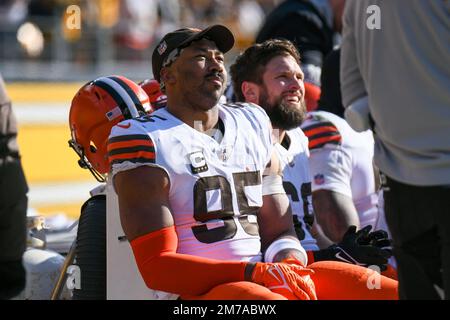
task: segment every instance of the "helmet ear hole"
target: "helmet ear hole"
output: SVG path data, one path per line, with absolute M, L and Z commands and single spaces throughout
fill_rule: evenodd
M 97 152 L 97 148 L 93 142 L 94 141 L 90 141 L 90 151 L 91 153 L 95 153 Z

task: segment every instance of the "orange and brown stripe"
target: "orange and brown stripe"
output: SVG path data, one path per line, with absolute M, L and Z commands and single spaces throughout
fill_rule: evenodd
M 138 163 L 144 163 L 146 162 L 155 163 L 155 151 L 153 142 L 148 135 L 127 135 L 123 136 L 113 137 L 109 139 L 107 148 L 108 152 L 108 157 L 110 164 L 121 163 L 127 161 Z
M 336 126 L 330 122 L 319 122 L 321 123 L 316 123 L 306 127 L 302 129 L 309 140 L 309 149 L 311 150 L 320 148 L 327 144 L 333 144 L 338 145 L 342 143 L 342 137 Z

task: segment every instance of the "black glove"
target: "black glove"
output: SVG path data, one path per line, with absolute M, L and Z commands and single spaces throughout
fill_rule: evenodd
M 363 245 L 371 245 L 375 246 L 379 248 L 389 248 L 392 246 L 392 242 L 389 238 L 388 234 L 386 231 L 382 230 L 377 230 L 372 232 L 371 232 L 366 236 L 361 237 L 358 242 L 358 244 Z
M 392 255 L 391 250 L 385 249 L 386 245 L 390 245 L 390 241 L 387 237 L 387 233 L 381 230 L 370 233 L 372 227 L 370 225 L 356 232 L 356 226 L 350 226 L 346 233 L 345 233 L 341 242 L 324 249 L 314 252 L 314 257 L 315 261 L 319 261 L 328 260 L 345 262 L 366 267 L 373 265 L 378 266 L 382 272 L 387 269 L 388 260 Z

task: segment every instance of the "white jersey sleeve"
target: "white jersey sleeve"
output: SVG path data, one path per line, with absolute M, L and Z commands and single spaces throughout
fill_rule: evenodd
M 311 152 L 309 160 L 312 185 L 312 192 L 322 189 L 329 190 L 340 193 L 352 198 L 352 191 L 350 183 L 352 171 L 352 157 L 342 150 L 336 149 L 320 148 Z
M 378 197 L 375 188 L 375 180 L 372 163 L 373 155 L 373 137 L 370 131 L 358 133 L 351 128 L 345 120 L 331 113 L 322 111 L 315 111 L 309 113 L 302 127 L 309 140 L 311 176 L 312 180 L 312 190 L 326 189 L 344 194 L 351 198 L 358 213 L 361 226 L 374 223 L 378 213 L 377 205 Z
M 165 168 L 157 164 L 156 159 L 157 147 L 154 143 L 151 134 L 142 123 L 134 119 L 130 119 L 121 122 L 112 128 L 108 141 L 108 158 L 110 165 L 110 176 L 113 180 L 114 175 L 120 172 L 133 169 L 142 166 L 148 166 L 157 167 L 167 171 Z
M 252 125 L 255 131 L 258 132 L 260 139 L 265 147 L 264 150 L 258 150 L 263 153 L 263 159 L 265 159 L 265 165 L 270 161 L 273 149 L 274 140 L 272 134 L 272 127 L 271 122 L 267 114 L 263 108 L 258 105 L 251 103 L 235 103 L 233 104 L 225 104 L 225 106 L 230 107 L 236 107 L 241 110 Z
M 317 190 L 324 189 L 344 194 L 352 198 L 352 191 L 351 180 L 353 167 L 351 153 L 347 152 L 344 147 L 344 142 L 342 128 L 336 124 L 336 117 L 328 113 L 318 112 L 311 112 L 301 127 L 308 138 L 309 142 L 310 157 L 309 160 L 313 192 Z

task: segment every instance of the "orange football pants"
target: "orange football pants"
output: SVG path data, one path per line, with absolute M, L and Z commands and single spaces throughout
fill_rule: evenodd
M 395 268 L 389 264 L 388 265 L 386 270 L 381 272 L 382 275 L 395 280 L 398 280 L 398 277 L 396 268 Z
M 307 267 L 315 270 L 311 277 L 315 284 L 317 296 L 319 300 L 398 300 L 398 282 L 390 278 L 386 277 L 366 268 L 341 262 L 331 261 L 320 261 L 311 264 Z M 222 284 L 215 287 L 203 295 L 197 296 L 182 296 L 181 299 L 186 300 L 286 300 L 286 298 L 260 285 L 251 282 L 241 281 Z

